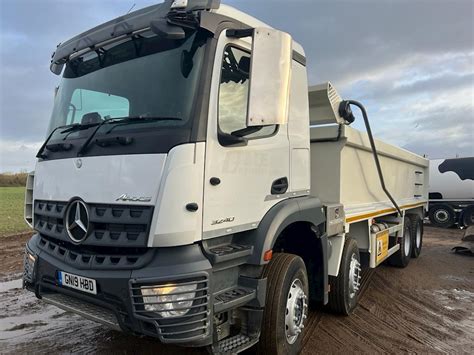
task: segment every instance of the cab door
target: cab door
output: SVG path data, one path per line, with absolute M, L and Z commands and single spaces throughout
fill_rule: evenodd
M 205 162 L 203 229 L 203 239 L 210 238 L 256 228 L 260 220 L 271 207 L 284 197 L 288 189 L 289 169 L 289 145 L 287 124 L 269 125 L 258 127 L 246 128 L 249 96 L 249 77 L 251 53 L 251 38 L 227 38 L 225 30 L 219 37 L 212 79 Z M 242 137 L 241 143 L 235 137 Z

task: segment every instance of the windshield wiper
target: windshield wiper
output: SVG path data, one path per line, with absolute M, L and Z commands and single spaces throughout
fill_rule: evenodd
M 92 126 L 99 125 L 99 123 L 82 124 L 76 123 L 72 123 L 74 124 L 65 125 L 56 127 L 50 134 L 46 139 L 42 146 L 40 148 L 36 156 L 38 158 L 45 159 L 46 155 L 43 154 L 44 150 L 48 148 L 48 143 L 54 134 L 54 133 L 60 129 L 64 129 L 64 131 L 60 132 L 61 134 L 68 133 L 81 130 L 92 127 Z M 53 152 L 52 148 L 47 150 L 52 150 Z
M 130 124 L 139 123 L 146 123 L 156 121 L 181 121 L 182 119 L 183 118 L 176 117 L 154 116 L 150 117 L 144 116 L 133 116 L 129 117 L 125 117 L 117 118 L 121 120 L 120 124 L 118 124 L 110 128 L 106 133 L 107 135 L 117 127 Z
M 68 151 L 72 149 L 73 145 L 70 143 L 51 143 L 46 145 L 46 150 L 54 152 L 63 151 Z
M 104 124 L 120 122 L 120 124 L 112 127 L 106 134 L 109 134 L 115 127 L 125 125 L 132 123 L 148 122 L 153 121 L 179 120 L 183 119 L 176 117 L 158 117 L 136 116 L 124 116 L 126 117 L 110 118 L 106 119 L 99 124 L 80 148 L 77 154 L 78 157 L 83 154 L 87 149 L 90 143 L 98 131 Z

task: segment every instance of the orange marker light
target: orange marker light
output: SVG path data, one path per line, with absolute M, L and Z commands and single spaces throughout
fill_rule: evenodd
M 264 254 L 264 261 L 269 261 L 271 260 L 273 255 L 273 251 L 271 250 L 267 250 Z

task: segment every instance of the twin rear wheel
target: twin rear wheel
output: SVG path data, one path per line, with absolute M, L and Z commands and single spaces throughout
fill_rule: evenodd
M 361 278 L 361 269 L 360 258 L 358 248 L 356 241 L 350 238 L 346 238 L 338 277 L 329 276 L 330 288 L 328 307 L 337 313 L 346 315 L 350 314 L 356 306 L 358 301 Z M 407 266 L 411 258 L 416 258 L 420 255 L 423 241 L 423 220 L 417 215 L 408 213 L 404 220 L 403 230 L 400 234 L 399 239 L 400 249 L 388 259 L 389 264 L 402 268 Z
M 399 239 L 400 249 L 387 260 L 390 265 L 403 268 L 407 266 L 411 258 L 416 258 L 420 255 L 423 241 L 423 221 L 418 215 L 412 214 L 408 214 L 404 219 L 404 224 L 403 233 L 398 237 Z
M 423 231 L 424 233 L 423 224 L 423 220 L 417 215 L 408 215 L 410 219 L 411 227 L 412 248 L 412 252 L 411 254 L 412 258 L 416 258 L 420 255 L 423 241 Z
M 296 255 L 284 253 L 275 253 L 270 263 L 265 266 L 263 277 L 267 278 L 266 306 L 264 311 L 260 341 L 257 346 L 257 352 L 261 354 L 297 354 L 301 351 L 304 326 L 308 313 L 308 280 L 306 267 L 302 259 Z M 346 236 L 339 273 L 337 277 L 329 276 L 330 289 L 328 307 L 335 312 L 347 315 L 353 311 L 357 304 L 359 296 L 361 280 L 361 265 L 359 251 L 356 241 Z M 406 267 L 411 257 L 417 258 L 421 252 L 423 232 L 423 223 L 420 217 L 413 215 L 407 215 L 404 220 L 404 229 L 399 238 L 400 250 L 389 258 L 389 263 L 395 266 Z

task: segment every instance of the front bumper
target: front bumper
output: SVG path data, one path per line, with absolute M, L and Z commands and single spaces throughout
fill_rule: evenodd
M 190 346 L 204 346 L 212 344 L 213 340 L 212 322 L 213 316 L 210 287 L 212 266 L 209 261 L 203 254 L 199 245 L 193 245 L 171 248 L 156 248 L 151 258 L 147 252 L 147 262 L 143 264 L 138 263 L 139 268 L 107 268 L 101 269 L 93 268 L 92 262 L 74 267 L 68 260 L 68 251 L 63 254 L 59 252 L 60 246 L 36 234 L 31 238 L 26 247 L 24 284 L 26 288 L 34 292 L 37 297 L 62 308 L 82 315 L 93 320 L 124 331 L 158 337 L 162 343 L 172 343 Z M 164 319 L 157 313 L 145 310 L 139 288 L 143 285 L 161 285 L 170 283 L 195 283 L 197 292 L 191 310 L 184 315 Z M 97 280 L 97 295 L 92 295 L 59 285 L 57 276 L 59 270 Z M 35 260 L 32 266 L 32 258 L 28 254 L 34 255 Z

